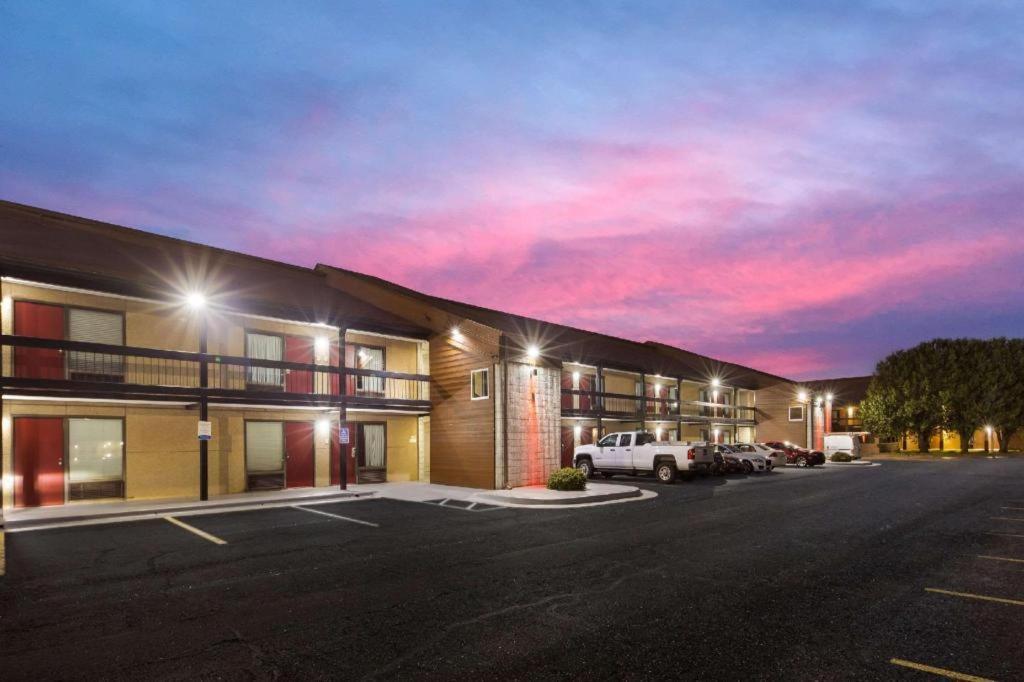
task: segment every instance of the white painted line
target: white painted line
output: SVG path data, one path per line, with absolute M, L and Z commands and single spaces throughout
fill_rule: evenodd
M 228 544 L 224 540 L 219 538 L 200 529 L 183 522 L 171 516 L 164 516 L 163 518 L 169 522 L 182 528 L 194 534 L 215 544 L 221 545 Z
M 1008 517 L 990 517 L 994 520 L 1010 521 L 1019 522 L 1024 522 L 1024 518 Z
M 892 658 L 889 662 L 894 665 L 919 671 L 924 672 L 954 680 L 958 680 L 966 682 L 994 682 L 986 678 L 958 672 L 896 658 Z
M 476 507 L 477 503 L 476 502 L 472 502 L 467 508 L 467 511 L 472 510 Z
M 993 532 L 989 531 L 991 532 L 986 532 L 987 534 L 992 535 L 1004 537 L 1020 538 L 1024 538 L 1024 534 L 1001 533 L 997 532 Z
M 337 519 L 372 527 L 379 527 L 379 524 L 352 518 L 323 511 L 304 507 L 303 506 L 293 505 L 292 508 Z
M 449 502 L 450 498 L 444 498 L 439 502 L 439 506 L 444 506 Z
M 999 509 L 1005 510 L 1024 511 L 1024 507 L 1003 506 Z
M 1024 564 L 1024 559 L 1011 558 L 1007 557 L 1002 557 L 987 555 L 978 555 L 978 558 L 981 558 L 991 560 L 1009 562 L 1016 563 L 1020 563 Z

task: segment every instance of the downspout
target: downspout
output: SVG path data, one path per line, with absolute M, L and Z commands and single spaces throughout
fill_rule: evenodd
M 509 420 L 508 409 L 508 356 L 507 339 L 506 335 L 502 334 L 499 341 L 499 360 L 502 371 L 502 435 L 502 479 L 505 489 L 511 488 L 508 477 L 508 461 L 509 457 L 508 448 L 508 424 Z

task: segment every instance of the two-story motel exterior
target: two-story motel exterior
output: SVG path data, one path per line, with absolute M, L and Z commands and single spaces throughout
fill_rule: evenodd
M 489 489 L 540 483 L 571 456 L 572 447 L 612 430 L 647 428 L 665 439 L 770 440 L 806 441 L 806 424 L 796 385 L 785 379 L 659 344 L 642 344 L 429 296 L 368 276 L 323 265 L 307 269 L 23 205 L 0 201 L 0 297 L 3 508 L 119 500 L 194 498 L 253 491 L 392 481 L 424 481 Z M 200 421 L 210 423 L 210 440 L 199 440 Z

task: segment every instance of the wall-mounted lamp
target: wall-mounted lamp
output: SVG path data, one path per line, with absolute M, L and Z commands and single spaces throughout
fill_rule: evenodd
M 797 396 L 798 401 L 802 402 L 806 402 L 808 399 L 808 395 L 806 391 L 800 391 Z
M 540 352 L 539 348 L 535 345 L 530 345 L 526 350 L 528 358 L 534 360 L 540 357 Z
M 186 297 L 186 302 L 189 307 L 194 310 L 200 310 L 206 307 L 206 298 L 202 293 L 196 292 L 191 292 Z
M 327 355 L 329 352 L 329 342 L 326 336 L 317 336 L 314 341 L 314 349 L 316 354 L 322 357 Z

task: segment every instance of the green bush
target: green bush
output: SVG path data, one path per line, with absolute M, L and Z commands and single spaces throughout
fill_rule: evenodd
M 854 459 L 852 457 L 849 453 L 842 451 L 837 451 L 831 455 L 831 461 L 836 462 L 850 462 Z
M 551 474 L 547 483 L 547 489 L 566 491 L 580 491 L 585 490 L 586 484 L 586 478 L 582 472 L 574 468 L 563 468 L 556 471 Z

